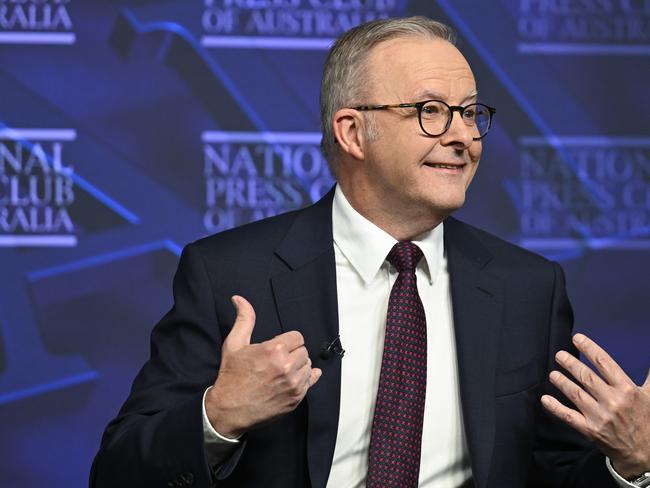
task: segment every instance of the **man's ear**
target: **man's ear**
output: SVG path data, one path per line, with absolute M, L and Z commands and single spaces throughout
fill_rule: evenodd
M 359 111 L 348 108 L 344 108 L 337 111 L 334 115 L 332 122 L 334 135 L 339 146 L 342 152 L 347 154 L 358 160 L 365 160 L 365 143 L 366 145 L 364 126 L 364 120 Z

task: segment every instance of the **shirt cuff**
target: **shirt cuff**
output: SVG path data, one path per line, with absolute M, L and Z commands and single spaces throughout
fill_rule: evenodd
M 616 472 L 611 463 L 610 459 L 606 456 L 606 464 L 607 468 L 619 487 L 622 488 L 637 488 L 636 485 L 629 482 L 622 477 Z
M 240 442 L 240 437 L 234 438 L 229 438 L 220 434 L 214 429 L 209 420 L 206 411 L 205 404 L 206 394 L 212 386 L 205 390 L 203 397 L 202 404 L 203 434 L 204 434 L 204 447 L 208 463 L 213 467 L 219 466 L 235 451 Z

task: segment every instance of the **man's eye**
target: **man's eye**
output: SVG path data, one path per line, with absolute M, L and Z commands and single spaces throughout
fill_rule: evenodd
M 440 107 L 436 105 L 425 105 L 422 109 L 422 114 L 428 116 L 439 115 L 442 111 Z

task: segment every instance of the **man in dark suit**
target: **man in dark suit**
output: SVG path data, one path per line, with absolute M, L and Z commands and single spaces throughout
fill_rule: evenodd
M 152 331 L 152 351 L 118 417 L 107 428 L 91 474 L 91 486 L 348 487 L 368 486 L 587 487 L 644 486 L 627 483 L 650 468 L 650 382 L 638 388 L 596 344 L 579 334 L 573 343 L 598 366 L 602 379 L 576 359 L 571 337 L 572 318 L 561 267 L 448 216 L 464 202 L 465 192 L 475 173 L 495 109 L 478 103 L 476 83 L 448 28 L 427 18 L 376 21 L 351 30 L 339 39 L 328 56 L 321 93 L 324 149 L 338 185 L 315 205 L 201 240 L 185 247 L 174 282 L 174 307 Z M 578 408 L 563 406 L 557 399 L 563 392 Z M 556 361 L 577 380 L 554 371 Z

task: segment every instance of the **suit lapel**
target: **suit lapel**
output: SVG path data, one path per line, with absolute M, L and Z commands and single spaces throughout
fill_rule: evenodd
M 480 488 L 486 486 L 492 456 L 495 430 L 495 414 L 494 383 L 503 307 L 503 279 L 489 272 L 486 268 L 492 257 L 466 225 L 452 218 L 445 220 L 445 246 L 447 253 L 450 279 L 462 406 L 465 427 L 475 484 Z
M 283 264 L 272 273 L 271 282 L 275 302 L 283 331 L 298 330 L 304 336 L 305 344 L 313 365 L 322 369 L 323 374 L 318 383 L 309 390 L 305 400 L 308 410 L 307 455 L 311 486 L 315 488 L 325 487 L 331 466 L 335 446 L 339 412 L 341 375 L 341 361 L 337 358 L 325 360 L 318 357 L 323 345 L 332 341 L 339 334 L 335 263 L 332 232 L 332 206 L 333 190 L 318 203 L 300 212 L 288 233 L 276 251 Z
M 291 228 L 276 251 L 281 263 L 272 271 L 271 283 L 275 302 L 283 331 L 296 330 L 302 332 L 313 366 L 323 369 L 323 375 L 317 384 L 309 390 L 305 400 L 308 409 L 307 455 L 310 479 L 312 488 L 324 488 L 329 475 L 335 446 L 340 403 L 341 359 L 322 360 L 319 356 L 322 347 L 338 335 L 339 329 L 335 262 L 333 246 L 331 212 L 333 189 L 318 203 L 300 212 Z M 463 415 L 475 484 L 480 488 L 486 486 L 493 449 L 495 424 L 494 380 L 503 307 L 503 279 L 485 270 L 492 257 L 466 225 L 452 218 L 445 220 L 445 240 L 449 269 Z

